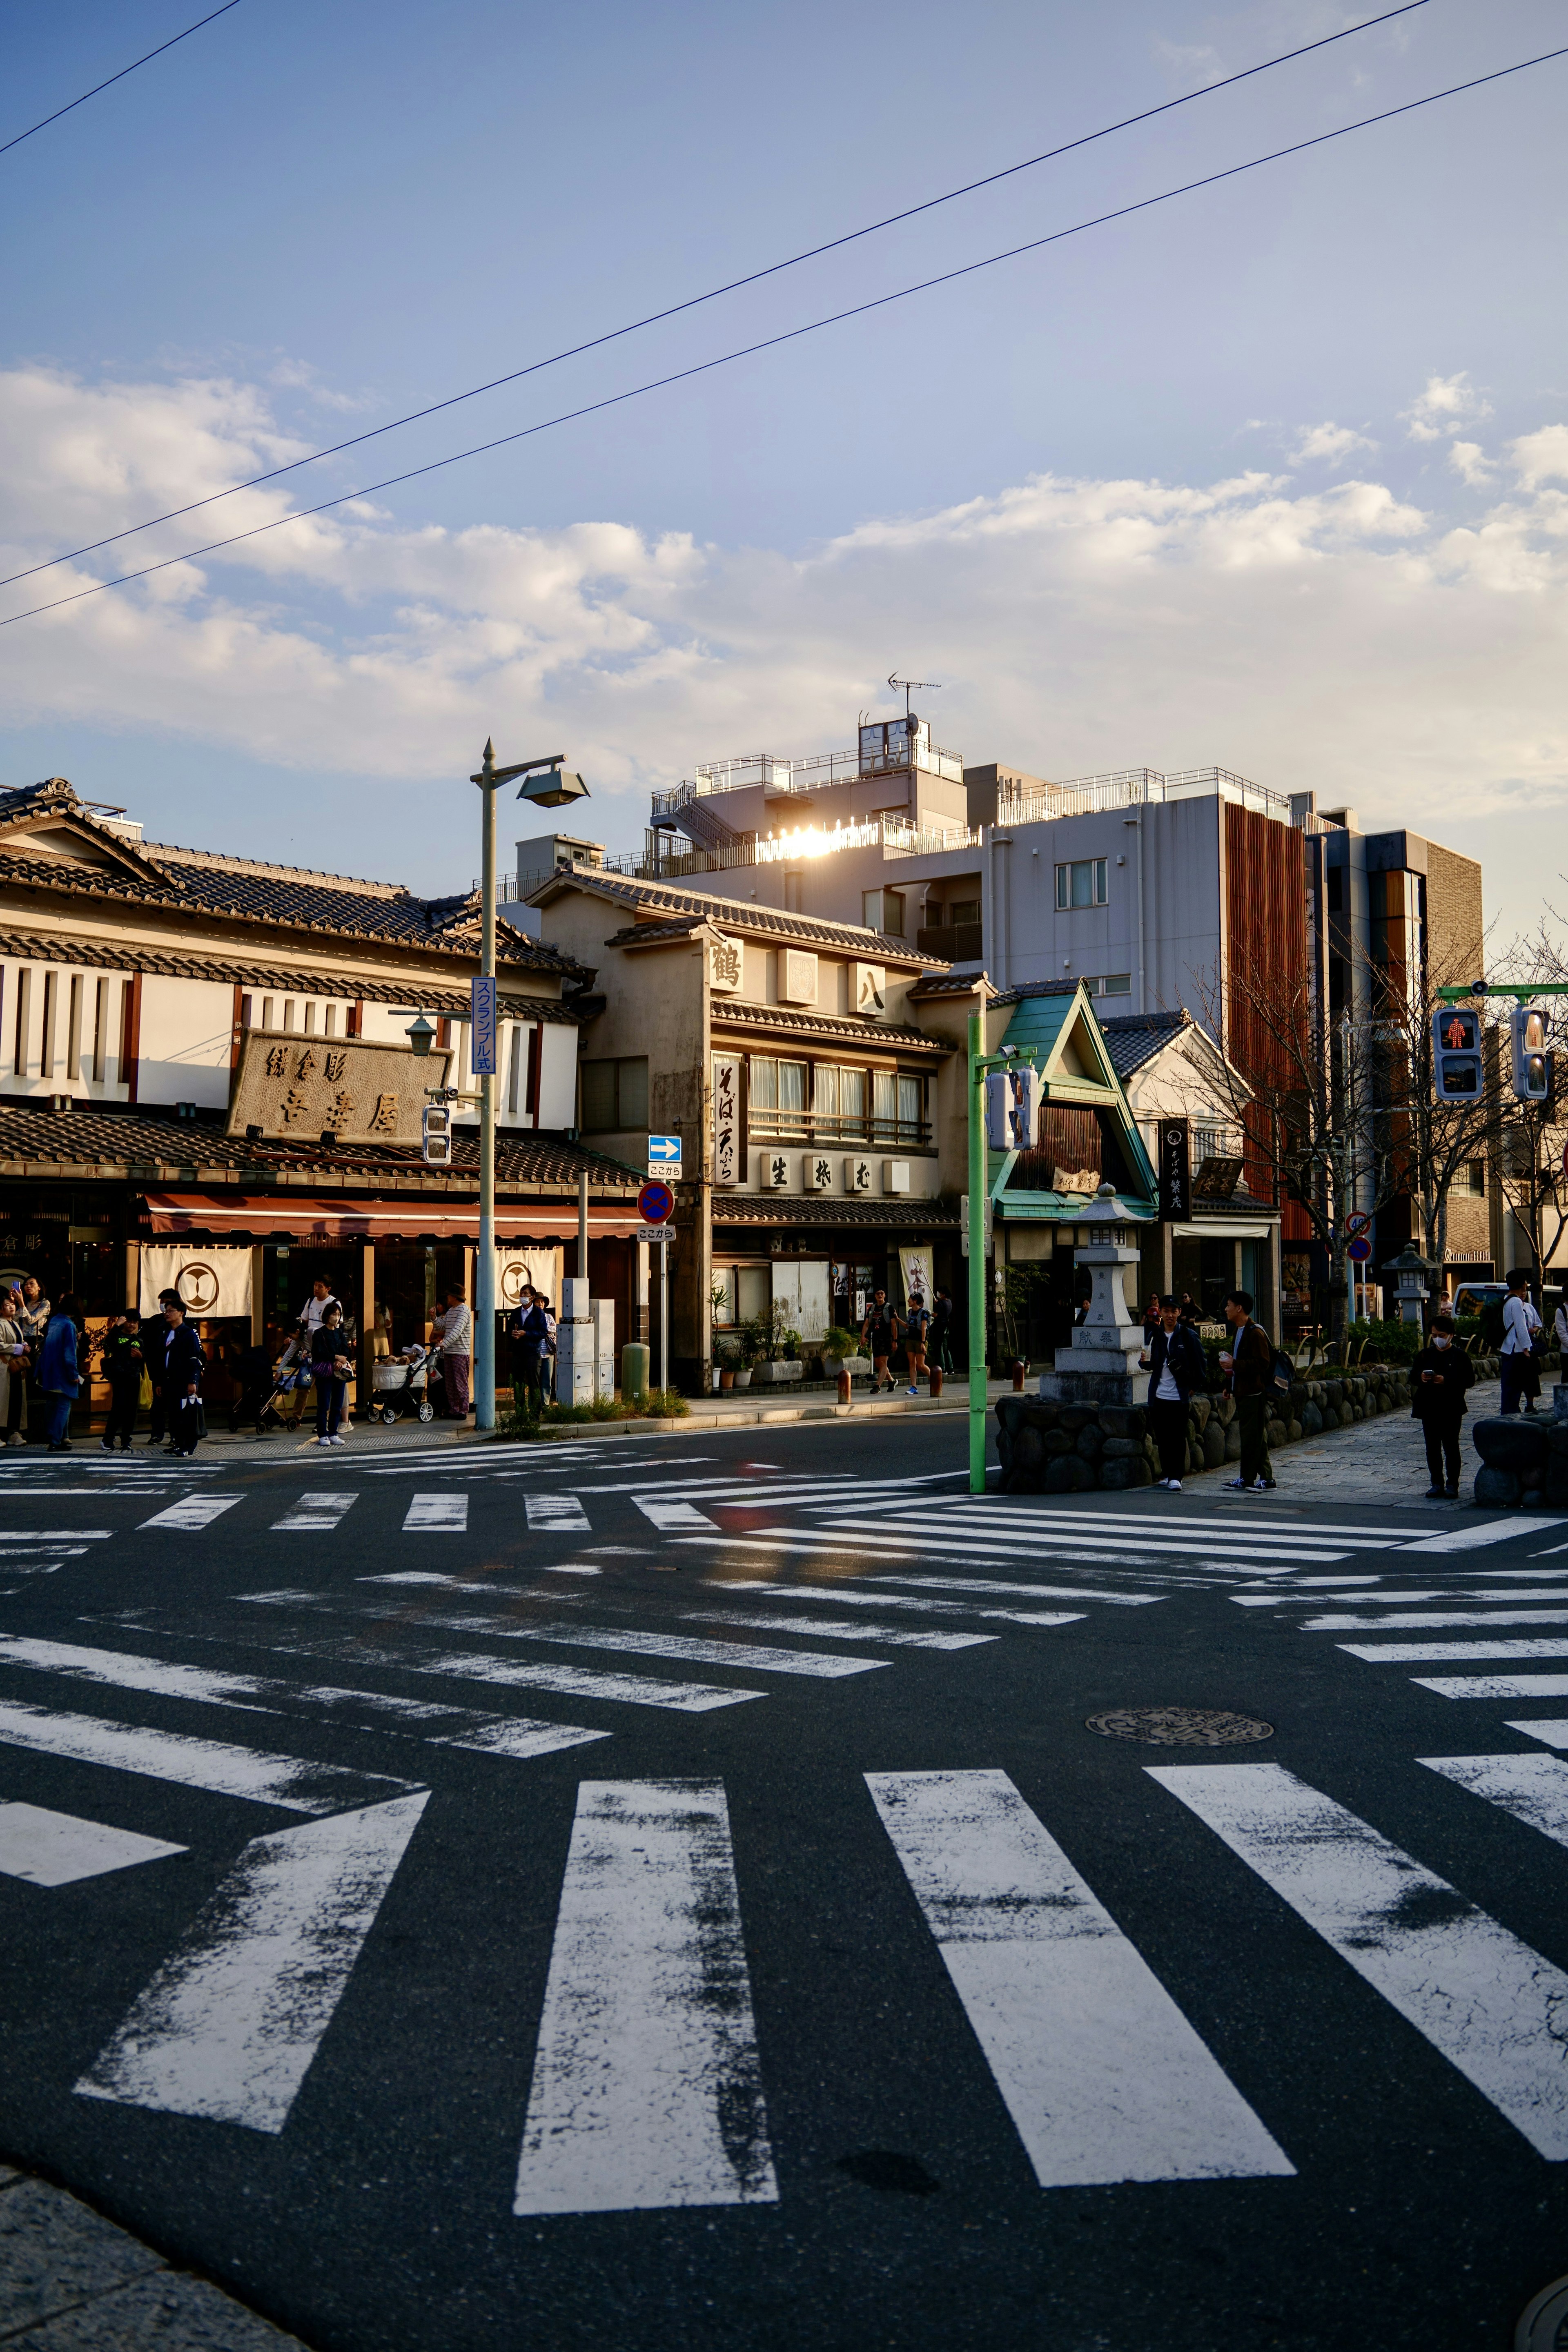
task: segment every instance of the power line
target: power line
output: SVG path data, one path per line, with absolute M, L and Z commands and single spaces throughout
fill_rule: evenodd
M 1097 228 L 1495 82 L 1568 56 L 1566 46 L 1287 146 L 908 286 L 500 436 L 214 541 L 1 619 L 0 628 L 87 599 L 365 498 L 621 404 L 956 281 Z
M 12 584 L 152 529 L 355 447 L 679 315 L 1098 142 L 1422 7 L 1428 0 L 1403 0 L 1403 4 L 1379 16 L 1242 70 L 1221 80 L 1158 105 L 788 257 L 403 416 L 148 520 L 0 578 L 0 587 Z
M 24 131 L 0 145 L 0 156 L 44 129 L 184 40 L 239 4 L 239 0 L 224 0 L 223 5 L 118 72 Z

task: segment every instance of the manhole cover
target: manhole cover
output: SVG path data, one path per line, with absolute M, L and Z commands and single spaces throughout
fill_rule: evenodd
M 1118 1708 L 1086 1718 L 1087 1727 L 1101 1736 L 1164 1746 L 1217 1746 L 1259 1742 L 1273 1736 L 1273 1727 L 1265 1722 L 1226 1711 L 1189 1707 Z
M 1515 2336 L 1515 2352 L 1568 2352 L 1568 2279 L 1558 2279 L 1534 2297 L 1521 2316 Z

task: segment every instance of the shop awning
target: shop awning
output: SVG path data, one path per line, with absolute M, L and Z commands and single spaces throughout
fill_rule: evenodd
M 215 1236 L 247 1234 L 259 1240 L 286 1237 L 291 1242 L 479 1240 L 478 1204 L 447 1204 L 426 1201 L 363 1202 L 300 1195 L 252 1196 L 150 1192 L 146 1195 L 149 1225 L 153 1234 Z M 553 1203 L 497 1204 L 495 1224 L 498 1242 L 541 1243 L 573 1241 L 578 1231 L 577 1202 L 568 1198 Z M 633 1201 L 624 1206 L 590 1202 L 588 1218 L 591 1239 L 634 1237 L 643 1229 Z

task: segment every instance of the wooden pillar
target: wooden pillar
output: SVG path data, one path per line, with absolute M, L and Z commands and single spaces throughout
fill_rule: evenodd
M 124 1244 L 124 1304 L 127 1310 L 134 1314 L 139 1312 L 140 1243 L 132 1238 Z
M 251 1341 L 253 1346 L 259 1346 L 264 1342 L 266 1323 L 265 1276 L 265 1247 L 258 1244 L 251 1246 Z
M 375 1311 L 374 1244 L 367 1242 L 362 1248 L 361 1292 L 359 1322 L 360 1329 L 358 1358 L 359 1375 L 355 1402 L 363 1418 L 369 1414 L 374 1398 L 374 1332 Z

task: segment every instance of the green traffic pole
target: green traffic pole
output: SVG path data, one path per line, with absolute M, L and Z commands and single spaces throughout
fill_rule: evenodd
M 980 1064 L 982 1057 L 982 1015 L 972 1013 L 968 1020 L 967 1079 L 969 1226 L 968 1295 L 969 1353 L 969 1404 L 968 1411 L 970 1490 L 976 1495 L 985 1493 L 986 1405 L 985 1317 L 985 1200 L 987 1168 Z

